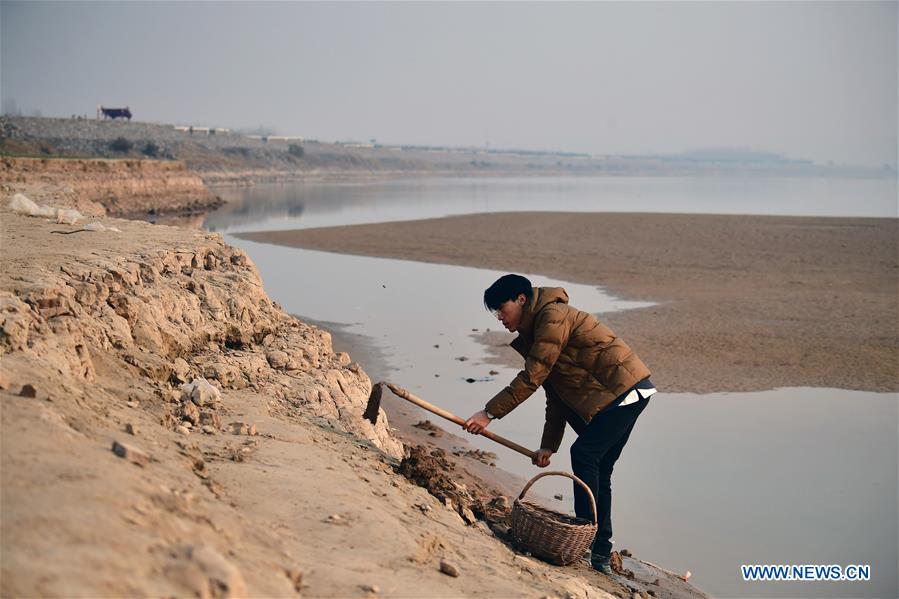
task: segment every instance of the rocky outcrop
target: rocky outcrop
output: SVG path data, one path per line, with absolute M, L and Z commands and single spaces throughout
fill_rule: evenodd
M 402 445 L 391 436 L 383 418 L 374 426 L 361 418 L 372 384 L 365 372 L 346 355 L 333 352 L 329 333 L 290 317 L 266 295 L 255 267 L 242 251 L 224 244 L 218 234 L 192 232 L 139 222 L 116 221 L 122 233 L 84 232 L 76 253 L 68 236 L 47 235 L 47 228 L 59 227 L 38 219 L 3 212 L 4 240 L 34 248 L 19 260 L 12 254 L 0 278 L 0 353 L 6 384 L 16 393 L 27 384 L 40 389 L 65 390 L 100 409 L 104 398 L 97 391 L 110 377 L 98 377 L 97 370 L 118 372 L 118 379 L 133 377 L 153 390 L 162 422 L 172 430 L 186 421 L 222 430 L 219 417 L 183 413 L 181 384 L 203 377 L 224 394 L 232 390 L 252 390 L 267 396 L 271 414 L 283 417 L 324 418 L 340 429 L 367 440 L 391 456 L 401 457 Z
M 0 161 L 0 185 L 5 193 L 22 192 L 36 201 L 73 207 L 85 214 L 96 216 L 145 216 L 149 214 L 176 213 L 189 213 L 209 210 L 221 205 L 222 201 L 208 190 L 198 175 L 188 170 L 183 162 L 173 161 L 127 159 L 121 160 L 85 159 L 20 158 L 3 157 Z

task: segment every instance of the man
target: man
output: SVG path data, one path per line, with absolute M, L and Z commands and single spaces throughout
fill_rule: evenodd
M 541 445 L 532 463 L 542 468 L 550 464 L 550 455 L 558 451 L 567 421 L 579 436 L 570 449 L 573 473 L 589 486 L 597 504 L 598 530 L 591 549 L 591 564 L 597 570 L 610 575 L 611 536 L 611 472 L 638 418 L 655 390 L 649 379 L 650 371 L 625 342 L 594 316 L 569 306 L 567 293 L 561 288 L 534 288 L 526 277 L 510 274 L 497 279 L 484 293 L 484 302 L 509 331 L 519 333 L 511 345 L 525 358 L 525 367 L 512 382 L 465 422 L 464 429 L 478 435 L 495 419 L 501 419 L 543 385 L 546 395 L 546 416 Z M 575 511 L 578 517 L 592 520 L 592 512 L 586 492 L 578 484 L 574 484 Z

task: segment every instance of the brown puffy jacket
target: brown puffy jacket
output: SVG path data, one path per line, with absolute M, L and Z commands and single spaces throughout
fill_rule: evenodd
M 543 385 L 547 395 L 546 418 L 541 446 L 558 452 L 567 420 L 579 432 L 597 413 L 610 405 L 621 395 L 640 381 L 650 376 L 650 371 L 626 343 L 594 316 L 569 306 L 567 293 L 562 288 L 534 287 L 531 301 L 525 304 L 517 338 L 510 344 L 526 359 L 525 367 L 509 385 L 488 402 L 486 409 L 497 418 L 505 416 Z

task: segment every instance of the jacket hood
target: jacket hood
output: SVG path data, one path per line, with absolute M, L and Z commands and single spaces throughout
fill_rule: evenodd
M 521 322 L 518 328 L 518 332 L 520 336 L 526 336 L 531 334 L 535 317 L 540 311 L 548 305 L 555 303 L 561 303 L 568 304 L 569 297 L 564 289 L 559 287 L 534 287 L 531 299 L 529 303 L 525 304 Z

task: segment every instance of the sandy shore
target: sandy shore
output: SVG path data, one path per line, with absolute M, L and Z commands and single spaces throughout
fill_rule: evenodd
M 899 342 L 897 338 L 899 275 L 899 219 L 599 213 L 530 213 L 473 215 L 416 221 L 303 230 L 248 233 L 239 236 L 253 241 L 328 251 L 543 274 L 572 282 L 600 285 L 623 298 L 658 302 L 652 307 L 600 316 L 632 344 L 654 372 L 654 381 L 665 390 L 699 392 L 760 390 L 786 386 L 830 387 L 876 391 L 899 391 Z M 490 347 L 505 343 L 505 335 L 482 338 Z M 515 360 L 500 347 L 495 350 L 497 360 Z
M 385 416 L 374 426 L 361 418 L 371 387 L 369 376 L 351 357 L 333 347 L 330 333 L 289 316 L 265 294 L 257 270 L 242 251 L 224 244 L 219 235 L 121 219 L 96 218 L 110 230 L 89 230 L 11 213 L 0 206 L 0 238 L 5 252 L 0 277 L 0 516 L 0 593 L 4 596 L 126 596 L 507 597 L 573 596 L 602 599 L 652 592 L 659 598 L 700 598 L 702 593 L 671 574 L 632 558 L 623 559 L 636 578 L 604 576 L 579 563 L 561 569 L 514 551 L 508 543 L 508 500 L 477 478 L 478 468 L 496 470 L 470 456 L 452 456 L 451 435 L 433 437 L 435 447 L 447 444 L 447 456 L 433 448 L 403 447 Z M 209 382 L 201 395 L 181 387 L 202 378 Z M 450 561 L 461 574 L 456 578 L 441 572 L 441 560 Z

